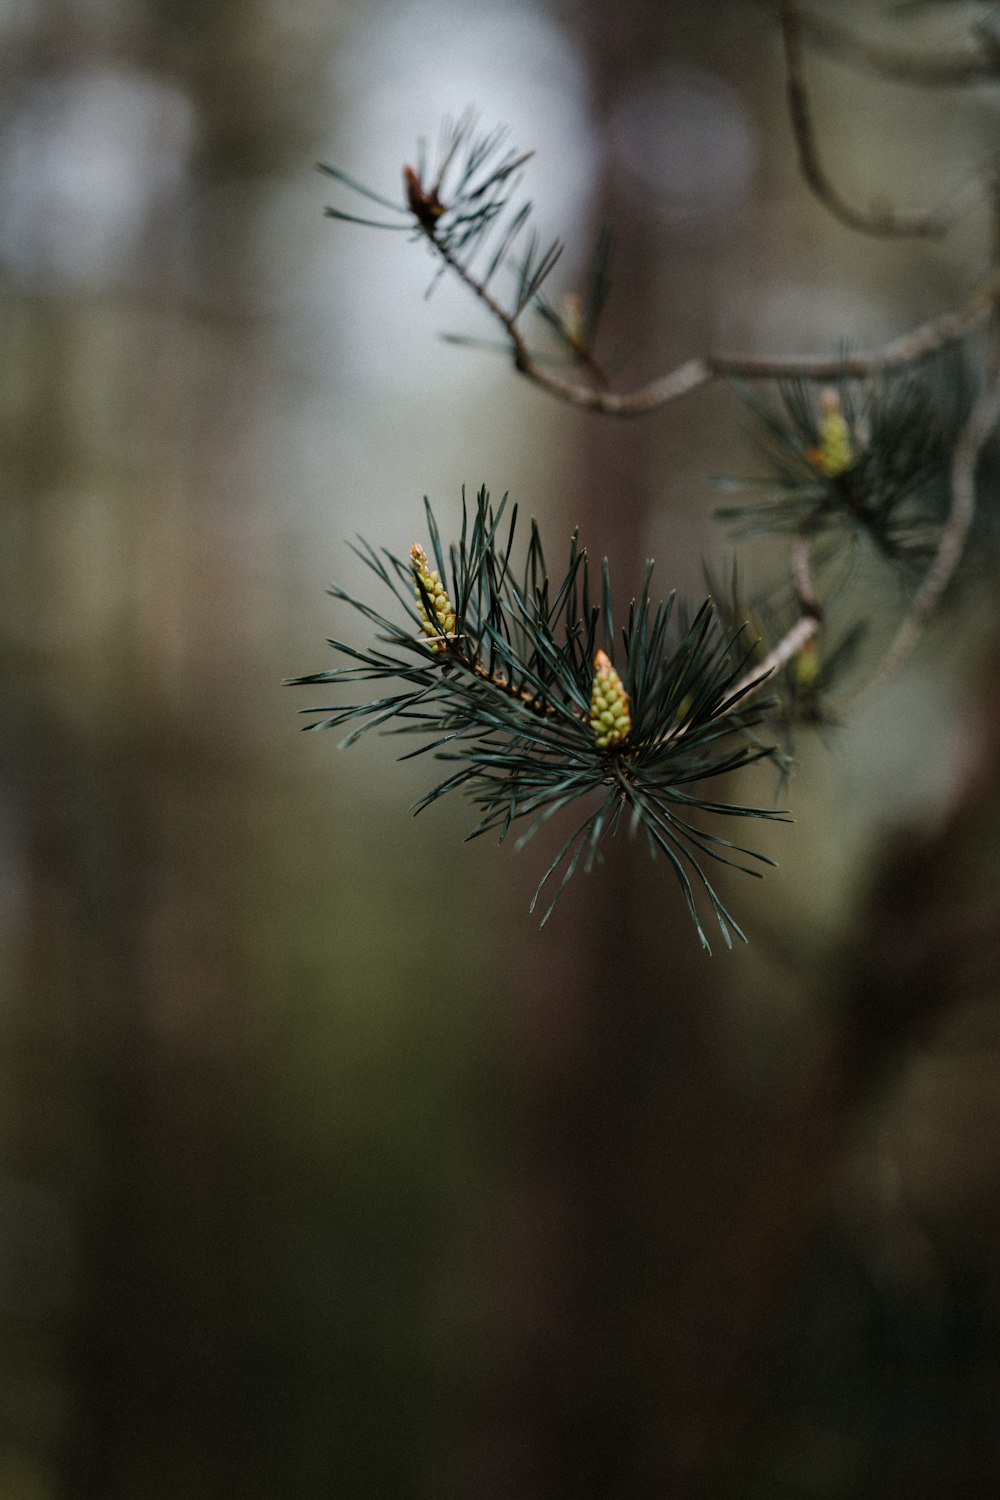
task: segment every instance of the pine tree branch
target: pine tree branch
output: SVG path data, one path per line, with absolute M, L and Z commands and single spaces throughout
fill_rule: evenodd
M 518 330 L 488 296 L 482 296 L 475 279 L 463 273 L 462 277 L 503 326 L 511 342 L 516 368 L 535 385 L 569 404 L 612 417 L 642 416 L 719 379 L 762 380 L 796 376 L 804 379 L 831 380 L 841 377 L 862 379 L 879 372 L 906 367 L 963 338 L 988 319 L 1000 299 L 1000 271 L 993 271 L 975 287 L 963 304 L 870 351 L 838 357 L 815 355 L 762 356 L 716 353 L 694 357 L 631 392 L 615 393 L 577 382 L 538 364 L 530 355 Z
M 575 405 L 613 416 L 641 415 L 718 378 L 767 379 L 795 374 L 804 379 L 865 378 L 879 371 L 907 366 L 962 338 L 991 315 L 996 322 L 1000 290 L 1000 269 L 985 277 L 961 307 L 933 319 L 871 353 L 838 359 L 802 357 L 765 359 L 710 355 L 690 360 L 631 394 L 617 394 L 572 381 L 536 363 L 518 326 L 519 309 L 509 313 L 436 232 L 436 220 L 428 215 L 419 225 L 431 248 L 482 304 L 507 335 L 517 370 L 542 388 Z M 908 659 L 947 587 L 962 556 L 975 509 L 974 474 L 979 455 L 1000 414 L 1000 384 L 992 379 L 956 444 L 952 470 L 952 505 L 935 554 L 911 610 L 878 670 L 843 706 L 852 706 Z M 736 696 L 753 693 L 791 660 L 816 636 L 823 613 L 811 577 L 809 539 L 800 534 L 792 545 L 791 564 L 801 614 L 761 662 L 735 685 Z M 799 20 L 795 0 L 783 0 L 783 16 Z M 1000 194 L 995 181 L 990 195 L 995 204 Z
M 859 232 L 882 238 L 941 238 L 980 201 L 997 175 L 996 158 L 991 159 L 939 204 L 929 210 L 913 213 L 899 213 L 889 208 L 858 209 L 844 198 L 827 173 L 819 152 L 805 72 L 803 22 L 799 0 L 780 0 L 780 16 L 784 43 L 788 108 L 803 176 L 814 195 L 841 223 Z
M 602 388 L 595 373 L 582 382 L 538 362 L 520 328 L 522 314 L 529 305 L 541 311 L 572 350 L 576 325 L 552 311 L 539 290 L 561 251 L 557 242 L 542 251 L 534 233 L 515 258 L 512 247 L 528 221 L 530 203 L 509 211 L 513 177 L 527 157 L 509 149 L 501 155 L 503 132 L 474 138 L 471 118 L 451 126 L 441 166 L 431 187 L 425 185 L 422 166 L 403 169 L 407 203 L 398 207 L 383 199 L 388 210 L 410 217 L 410 227 L 440 262 L 438 274 L 450 270 L 468 289 L 502 331 L 516 369 L 538 387 L 578 407 L 611 416 L 642 415 L 717 379 L 798 381 L 798 406 L 811 405 L 804 381 L 864 381 L 888 371 L 904 370 L 967 336 L 982 323 L 1000 324 L 1000 264 L 994 255 L 993 268 L 959 306 L 866 353 L 832 358 L 807 356 L 766 357 L 708 354 L 688 360 L 632 392 L 618 393 Z M 856 439 L 841 411 L 838 390 L 822 393 L 834 403 L 844 435 L 835 456 L 792 438 L 792 452 L 811 481 L 813 468 L 825 477 L 826 487 L 804 517 L 800 494 L 798 516 L 787 501 L 782 516 L 783 528 L 800 526 L 791 544 L 790 567 L 799 616 L 786 628 L 776 622 L 768 636 L 784 631 L 762 661 L 745 671 L 752 649 L 736 662 L 708 719 L 712 739 L 723 719 L 802 653 L 801 672 L 791 672 L 788 686 L 794 700 L 808 699 L 806 713 L 817 713 L 814 684 L 820 671 L 814 641 L 824 614 L 812 575 L 811 541 L 835 513 L 868 530 L 887 557 L 900 556 L 889 547 L 896 539 L 884 517 L 853 491 L 845 475 L 853 476 L 854 485 L 879 478 L 863 467 L 869 436 Z M 907 659 L 958 567 L 975 513 L 975 471 L 981 450 L 1000 415 L 1000 374 L 991 368 L 984 391 L 955 442 L 950 464 L 950 510 L 913 605 L 882 663 L 856 696 L 862 696 Z M 789 100 L 803 172 L 814 192 L 841 218 L 872 234 L 943 234 L 958 215 L 958 200 L 972 199 L 973 185 L 968 184 L 946 210 L 906 217 L 889 213 L 861 215 L 842 200 L 830 184 L 817 154 L 803 64 L 803 20 L 798 0 L 778 0 L 786 53 Z M 534 618 L 521 622 L 530 639 L 530 661 L 519 662 L 505 637 L 491 638 L 489 666 L 474 657 L 460 662 L 480 681 L 545 720 L 552 715 L 549 677 L 563 650 L 538 634 Z M 469 762 L 431 794 L 427 801 L 479 774 L 475 796 L 485 814 L 475 833 L 496 827 L 566 800 L 565 786 L 537 793 L 520 761 L 516 772 L 522 807 L 507 793 L 494 754 L 474 745 L 469 751 L 442 751 L 443 758 Z M 432 698 L 428 684 L 402 709 L 397 698 L 321 711 L 332 715 L 313 727 L 329 727 L 372 713 L 374 726 L 396 717 L 416 721 L 404 729 L 426 726 L 438 714 L 444 734 L 434 749 L 466 734 L 487 705 L 462 699 L 453 681 Z M 616 763 L 615 776 L 651 838 L 672 860 L 697 922 L 690 885 L 672 847 L 678 814 L 645 808 L 643 788 L 626 786 Z M 693 724 L 683 694 L 670 702 L 643 742 L 652 756 L 687 752 Z M 566 677 L 558 724 L 571 737 L 593 726 L 577 677 L 591 669 L 580 665 L 575 637 L 567 643 Z M 559 859 L 568 858 L 570 874 L 584 851 L 599 839 L 606 810 L 593 828 L 581 825 Z M 514 744 L 533 743 L 536 737 L 495 705 L 490 710 L 490 735 L 500 726 Z M 994 234 L 1000 234 L 1000 179 L 992 165 L 974 181 L 977 201 L 987 185 L 994 212 Z M 310 680 L 386 676 L 387 661 L 373 658 L 369 669 L 338 669 Z M 516 273 L 515 295 L 506 303 L 490 290 L 491 278 L 504 265 Z M 458 640 L 453 611 L 441 635 L 430 634 L 430 651 L 451 656 Z M 491 233 L 493 251 L 486 270 L 472 270 L 472 257 Z M 420 590 L 426 635 L 438 613 L 430 594 Z M 731 918 L 704 882 L 727 939 Z M 593 770 L 592 785 L 608 785 L 604 759 Z M 449 191 L 444 182 L 460 149 L 465 153 Z M 938 472 L 942 494 L 948 481 L 948 457 L 943 454 Z M 702 845 L 700 831 L 694 830 L 696 847 L 729 863 L 729 859 Z M 895 467 L 890 476 L 899 486 L 899 446 L 892 444 Z M 588 325 L 583 347 L 588 367 L 593 326 Z M 355 190 L 359 185 L 332 168 L 329 174 Z M 758 716 L 775 706 L 758 700 L 750 711 Z M 807 434 L 813 430 L 813 417 L 796 418 Z M 408 665 L 397 674 L 409 682 L 418 676 Z M 613 640 L 609 615 L 605 610 L 605 635 Z M 503 658 L 501 672 L 494 671 L 494 653 Z M 630 665 L 645 680 L 645 664 Z M 758 817 L 758 810 L 726 809 Z M 438 568 L 444 574 L 443 556 L 437 548 Z M 606 266 L 602 267 L 601 284 L 606 290 Z M 593 635 L 597 616 L 585 628 Z M 757 746 L 752 757 L 770 752 Z M 731 651 L 740 632 L 724 648 Z M 392 560 L 403 577 L 407 569 Z M 588 757 L 594 748 L 586 737 Z
M 596 308 L 582 342 L 547 305 L 539 291 L 559 256 L 558 242 L 541 253 L 533 236 L 516 269 L 518 290 L 509 309 L 488 287 L 499 267 L 513 264 L 513 246 L 529 220 L 530 204 L 523 204 L 504 225 L 516 172 L 530 154 L 508 151 L 496 160 L 504 139 L 500 131 L 476 140 L 470 118 L 452 126 L 451 143 L 433 186 L 426 187 L 416 169 L 405 167 L 406 202 L 398 205 L 370 191 L 337 168 L 321 168 L 336 181 L 400 215 L 400 221 L 380 226 L 414 230 L 446 269 L 458 277 L 501 329 L 517 370 L 542 390 L 579 408 L 618 418 L 645 415 L 717 379 L 739 378 L 749 381 L 791 377 L 820 380 L 865 378 L 877 372 L 905 367 L 962 338 L 985 320 L 1000 300 L 1000 270 L 996 269 L 975 287 L 963 304 L 870 351 L 849 356 L 756 356 L 711 352 L 685 360 L 670 371 L 629 392 L 611 392 L 590 347 L 597 316 L 607 291 L 607 263 L 597 266 Z M 526 307 L 535 307 L 560 331 L 568 348 L 590 373 L 590 379 L 575 378 L 534 357 L 519 324 Z M 792 40 L 792 83 L 801 53 L 797 9 L 792 0 L 784 0 L 784 12 Z M 441 198 L 447 166 L 463 143 L 468 158 L 451 193 Z M 496 245 L 484 272 L 472 270 L 471 257 L 491 233 Z M 993 164 L 966 189 L 977 196 L 1000 180 Z M 352 221 L 356 216 L 329 207 L 331 216 Z M 807 140 L 811 142 L 811 122 L 806 104 Z

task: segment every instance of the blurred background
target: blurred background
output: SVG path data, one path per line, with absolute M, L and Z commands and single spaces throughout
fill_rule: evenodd
M 929 1025 L 873 1068 L 853 1113 L 837 1080 L 844 1017 L 875 1014 L 893 964 L 878 940 L 889 890 L 902 934 L 939 887 L 910 877 L 928 848 L 950 899 L 996 893 L 997 785 L 985 776 L 972 804 L 962 779 L 997 725 L 984 698 L 992 613 L 935 630 L 919 660 L 839 732 L 807 744 L 788 795 L 797 823 L 765 830 L 776 873 L 724 885 L 752 944 L 704 958 L 669 874 L 623 840 L 601 871 L 573 882 L 543 933 L 526 910 L 545 852 L 464 844 L 470 809 L 441 802 L 414 823 L 407 811 L 433 772 L 375 737 L 342 754 L 333 735 L 300 735 L 296 710 L 331 698 L 279 682 L 334 664 L 324 638 L 359 628 L 324 592 L 330 581 L 371 593 L 346 542 L 358 532 L 399 552 L 422 534 L 425 493 L 448 535 L 465 487 L 509 491 L 559 556 L 575 525 L 629 599 L 651 554 L 662 589 L 702 589 L 702 564 L 732 555 L 713 518 L 713 475 L 754 471 L 745 418 L 731 391 L 711 388 L 643 422 L 611 424 L 560 406 L 516 379 L 506 359 L 445 344 L 441 332 L 492 336 L 461 288 L 437 286 L 422 247 L 322 218 L 334 186 L 312 169 L 326 160 L 393 197 L 418 141 L 470 104 L 536 154 L 526 181 L 542 231 L 568 241 L 553 290 L 578 287 L 601 224 L 618 230 L 604 354 L 628 385 L 708 348 L 782 353 L 871 346 L 960 301 L 990 254 L 984 212 L 935 245 L 865 241 L 831 221 L 800 184 L 787 124 L 777 27 L 755 0 L 584 0 L 421 0 L 0 0 L 0 213 L 4 727 L 0 782 L 0 1500 L 216 1500 L 235 1495 L 429 1500 L 998 1493 L 1000 1152 L 997 975 L 934 970 Z M 936 199 L 996 136 L 991 90 L 921 93 L 816 59 L 811 71 L 829 164 L 858 202 L 893 191 L 905 207 Z M 969 7 L 944 5 L 894 17 L 872 0 L 836 8 L 883 37 L 947 45 Z M 743 557 L 748 577 L 776 566 L 766 547 Z M 740 794 L 776 796 L 768 771 Z

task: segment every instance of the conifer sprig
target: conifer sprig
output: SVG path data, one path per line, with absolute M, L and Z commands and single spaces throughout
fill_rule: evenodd
M 965 384 L 955 360 L 940 358 L 930 370 L 905 372 L 861 382 L 846 378 L 819 390 L 801 380 L 778 382 L 778 407 L 749 385 L 737 387 L 755 420 L 754 436 L 771 472 L 754 478 L 719 480 L 721 489 L 758 492 L 760 500 L 721 508 L 717 514 L 742 536 L 762 531 L 794 531 L 863 541 L 886 561 L 910 573 L 934 553 L 950 501 L 951 455 L 969 405 Z
M 379 229 L 408 230 L 425 242 L 440 261 L 439 276 L 447 267 L 459 276 L 510 333 L 524 309 L 539 301 L 542 286 L 562 254 L 560 241 L 544 242 L 529 225 L 533 208 L 531 201 L 515 202 L 522 168 L 533 154 L 511 147 L 504 127 L 480 133 L 471 111 L 458 120 L 445 122 L 437 155 L 432 165 L 424 142 L 419 142 L 416 164 L 403 167 L 404 201 L 397 202 L 364 186 L 339 168 L 320 163 L 320 170 L 352 192 L 379 206 L 392 217 L 375 220 L 330 205 L 326 216 Z M 495 277 L 504 269 L 511 273 L 512 289 L 506 298 L 495 299 L 490 289 Z
M 534 901 L 551 877 L 560 876 L 542 921 L 579 865 L 589 868 L 623 817 L 673 869 L 704 947 L 709 947 L 701 910 L 713 912 L 726 943 L 743 934 L 706 871 L 715 862 L 755 873 L 771 860 L 724 837 L 712 826 L 719 817 L 778 818 L 783 814 L 731 800 L 715 789 L 720 779 L 770 753 L 754 736 L 772 707 L 745 678 L 753 649 L 741 630 L 723 630 L 711 599 L 689 613 L 672 597 L 658 605 L 651 600 L 651 563 L 620 637 L 616 640 L 607 563 L 596 581 L 575 535 L 559 580 L 549 574 L 537 526 L 532 522 L 522 563 L 514 565 L 516 511 L 504 497 L 494 509 L 484 489 L 471 512 L 464 502 L 459 540 L 444 549 L 430 505 L 425 503 L 429 553 L 416 543 L 405 558 L 362 542 L 356 551 L 396 599 L 399 620 L 334 586 L 330 591 L 376 628 L 375 645 L 330 640 L 345 664 L 290 680 L 297 684 L 399 683 L 394 693 L 302 712 L 322 716 L 309 728 L 347 728 L 346 746 L 371 729 L 422 736 L 426 742 L 411 754 L 429 753 L 449 770 L 415 805 L 418 812 L 450 791 L 463 790 L 479 814 L 469 837 L 495 831 L 501 842 L 515 823 L 521 827 L 520 846 L 562 810 L 578 804 L 582 815 L 544 873 Z
M 501 330 L 502 338 L 491 342 L 459 335 L 445 335 L 453 343 L 507 351 L 519 373 L 547 393 L 584 409 L 619 418 L 642 415 L 683 398 L 701 386 L 719 379 L 752 382 L 775 379 L 810 381 L 866 380 L 908 370 L 938 351 L 956 347 L 987 322 L 1000 299 L 1000 274 L 995 267 L 974 286 L 959 307 L 940 313 L 880 347 L 841 358 L 824 355 L 742 355 L 710 350 L 628 392 L 613 391 L 607 372 L 593 352 L 597 326 L 610 286 L 611 231 L 600 233 L 583 293 L 569 292 L 556 304 L 542 290 L 561 253 L 560 241 L 542 242 L 528 227 L 534 206 L 528 201 L 515 205 L 515 188 L 532 153 L 510 147 L 503 127 L 478 134 L 474 113 L 466 112 L 457 122 L 446 121 L 433 165 L 424 142 L 419 143 L 414 166 L 403 167 L 404 201 L 387 198 L 340 169 L 320 163 L 321 171 L 383 213 L 378 219 L 330 205 L 325 211 L 332 219 L 404 232 L 427 245 L 440 261 L 435 281 L 448 270 L 464 283 Z M 994 163 L 968 181 L 941 213 L 901 219 L 892 214 L 846 214 L 855 227 L 874 234 L 941 233 L 957 216 L 987 197 L 997 176 Z M 523 333 L 521 315 L 530 305 L 555 334 L 564 360 L 577 367 L 582 379 L 554 367 L 551 356 L 533 351 Z M 784 24 L 794 36 L 800 28 L 794 0 L 782 0 Z M 502 267 L 513 275 L 513 295 L 494 294 L 493 283 Z M 806 98 L 795 44 L 788 58 L 799 100 Z M 830 196 L 827 183 L 806 172 L 807 181 L 825 202 Z M 806 128 L 809 159 L 815 153 L 811 122 Z M 844 208 L 834 193 L 834 212 Z
M 369 188 L 339 168 L 320 163 L 318 169 L 351 192 L 378 206 L 388 217 L 376 219 L 329 205 L 326 216 L 367 227 L 411 231 L 412 237 L 425 243 L 440 262 L 428 292 L 447 270 L 461 280 L 500 327 L 505 338 L 499 343 L 459 334 L 444 334 L 449 343 L 513 353 L 517 366 L 525 372 L 560 361 L 580 367 L 597 386 L 608 386 L 608 377 L 594 353 L 600 319 L 611 287 L 610 270 L 613 234 L 607 225 L 599 232 L 581 292 L 569 291 L 553 304 L 543 289 L 563 250 L 561 241 L 542 239 L 532 225 L 533 203 L 516 199 L 522 169 L 534 154 L 509 146 L 507 130 L 501 127 L 480 134 L 471 110 L 456 121 L 446 121 L 433 164 L 423 140 L 418 145 L 416 164 L 403 166 L 403 200 L 397 202 Z M 529 308 L 555 338 L 556 349 L 539 352 L 530 349 L 522 327 L 522 316 Z M 506 279 L 504 290 L 494 289 Z
M 460 538 L 444 549 L 428 505 L 429 548 L 415 541 L 405 557 L 360 542 L 358 553 L 396 598 L 397 619 L 335 587 L 331 591 L 375 627 L 375 645 L 331 641 L 345 663 L 297 682 L 397 684 L 387 695 L 320 710 L 314 728 L 348 726 L 347 745 L 371 728 L 423 736 L 419 750 L 447 764 L 448 774 L 417 804 L 417 811 L 451 790 L 463 790 L 479 813 L 470 837 L 519 825 L 521 844 L 552 818 L 577 804 L 579 818 L 542 877 L 560 892 L 578 867 L 589 868 L 623 818 L 671 863 L 705 947 L 701 910 L 713 911 L 728 944 L 739 929 L 706 875 L 712 860 L 745 868 L 757 857 L 714 831 L 715 816 L 774 817 L 776 813 L 717 799 L 714 779 L 768 755 L 788 770 L 793 726 L 830 723 L 829 697 L 852 666 L 865 620 L 830 625 L 838 588 L 831 559 L 853 563 L 862 548 L 894 568 L 913 601 L 881 663 L 832 712 L 864 695 L 906 660 L 957 571 L 976 518 L 977 468 L 1000 412 L 996 159 L 978 168 L 940 204 L 917 212 L 857 206 L 829 176 L 818 141 L 803 50 L 808 40 L 885 74 L 928 82 L 964 82 L 995 73 L 997 51 L 989 23 L 975 28 L 976 55 L 909 56 L 804 12 L 801 0 L 779 0 L 789 113 L 803 177 L 816 198 L 844 224 L 876 237 L 940 237 L 984 199 L 994 203 L 993 264 L 960 303 L 867 353 L 742 355 L 706 350 L 629 392 L 616 391 L 592 347 L 608 288 L 609 235 L 601 235 L 585 292 L 549 300 L 546 283 L 561 251 L 531 229 L 532 204 L 515 201 L 521 170 L 531 155 L 509 146 L 505 130 L 478 133 L 472 115 L 446 125 L 433 162 L 424 145 L 403 172 L 404 200 L 386 198 L 333 167 L 322 170 L 372 208 L 370 217 L 330 207 L 332 218 L 406 231 L 436 257 L 438 274 L 458 278 L 488 312 L 517 371 L 540 388 L 582 409 L 622 419 L 652 412 L 715 380 L 736 381 L 755 418 L 770 472 L 758 480 L 728 480 L 729 490 L 757 490 L 762 498 L 721 513 L 742 532 L 783 531 L 790 540 L 787 578 L 751 613 L 651 603 L 649 573 L 616 641 L 606 564 L 597 583 L 574 536 L 561 583 L 550 582 L 536 526 L 531 527 L 523 565 L 513 563 L 515 511 L 480 494 L 474 514 L 463 508 Z M 961 375 L 971 336 L 989 330 L 988 379 L 974 402 Z M 537 312 L 560 345 L 558 358 L 534 353 L 521 327 L 527 309 Z M 754 389 L 778 381 L 777 406 Z M 746 640 L 748 617 L 761 639 Z

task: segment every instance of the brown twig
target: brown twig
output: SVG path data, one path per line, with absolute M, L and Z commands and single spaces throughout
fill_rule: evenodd
M 983 278 L 960 307 L 943 313 L 872 351 L 832 358 L 815 355 L 763 357 L 717 353 L 694 357 L 631 392 L 616 393 L 570 379 L 535 362 L 514 316 L 507 313 L 486 288 L 429 229 L 424 231 L 432 247 L 482 304 L 507 335 L 516 369 L 535 385 L 567 403 L 610 417 L 638 417 L 664 406 L 717 379 L 736 378 L 755 380 L 798 376 L 807 379 L 865 378 L 877 372 L 911 365 L 953 342 L 958 342 L 986 320 L 1000 299 L 1000 269 Z
M 822 608 L 817 595 L 813 577 L 811 560 L 812 548 L 811 537 L 801 530 L 794 539 L 791 554 L 791 565 L 796 593 L 803 615 L 814 618 L 818 621 L 822 618 Z
M 733 697 L 752 692 L 765 685 L 772 675 L 791 661 L 818 632 L 820 621 L 817 615 L 802 615 L 761 662 L 749 671 L 737 684 L 733 691 Z
M 941 238 L 968 212 L 981 201 L 984 193 L 998 173 L 995 158 L 990 161 L 934 208 L 916 213 L 898 213 L 889 208 L 859 209 L 845 199 L 829 177 L 819 152 L 805 72 L 802 14 L 798 0 L 780 0 L 780 14 L 785 54 L 788 106 L 802 173 L 814 196 L 843 224 L 860 232 L 883 238 L 917 237 Z
M 812 546 L 810 537 L 801 531 L 794 539 L 791 552 L 791 566 L 795 589 L 801 613 L 794 623 L 762 660 L 740 679 L 733 691 L 734 697 L 754 692 L 797 655 L 816 635 L 822 620 L 823 610 L 817 594 L 812 573 L 811 558 Z

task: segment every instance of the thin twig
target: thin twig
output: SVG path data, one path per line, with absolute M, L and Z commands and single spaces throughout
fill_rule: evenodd
M 482 304 L 507 336 L 516 369 L 535 385 L 571 405 L 613 417 L 639 416 L 668 404 L 719 378 L 767 379 L 797 376 L 807 379 L 866 378 L 876 372 L 913 364 L 948 344 L 960 340 L 985 319 L 1000 301 L 1000 270 L 995 270 L 975 287 L 964 304 L 929 321 L 873 351 L 835 358 L 814 355 L 763 357 L 710 353 L 690 359 L 632 392 L 617 393 L 576 381 L 536 362 L 518 325 L 518 313 L 508 313 L 475 275 L 436 233 L 433 220 L 418 223 L 430 246 Z M 995 173 L 991 184 L 995 191 L 997 180 Z
M 819 153 L 805 73 L 802 14 L 798 0 L 780 0 L 780 12 L 785 54 L 788 106 L 802 173 L 814 196 L 843 224 L 860 232 L 883 238 L 912 237 L 941 238 L 980 201 L 990 182 L 995 179 L 997 170 L 995 159 L 990 161 L 937 206 L 922 212 L 902 214 L 887 208 L 858 209 L 844 198 L 829 177 Z
M 811 558 L 812 548 L 811 537 L 801 530 L 794 539 L 791 554 L 791 566 L 796 593 L 803 615 L 820 620 L 823 612 L 816 590 L 812 572 Z
M 794 539 L 791 552 L 791 566 L 796 596 L 802 613 L 768 653 L 765 658 L 742 677 L 733 690 L 733 697 L 754 692 L 797 655 L 816 635 L 822 620 L 823 610 L 816 591 L 811 562 L 812 541 L 806 532 L 799 532 Z
M 979 458 L 1000 417 L 1000 375 L 995 372 L 980 394 L 955 446 L 951 469 L 951 505 L 936 552 L 916 594 L 911 610 L 900 626 L 886 654 L 872 675 L 839 706 L 839 712 L 854 707 L 898 670 L 912 653 L 925 627 L 950 583 L 961 560 L 975 513 L 975 474 Z
M 517 325 L 515 317 L 507 313 L 489 292 L 484 284 L 477 279 L 447 245 L 435 235 L 431 227 L 423 229 L 430 244 L 448 266 L 480 301 L 505 331 L 510 342 L 516 368 L 523 370 L 531 361 L 524 339 Z
M 845 378 L 865 379 L 875 373 L 913 364 L 951 343 L 958 342 L 986 320 L 1000 298 L 1000 271 L 995 271 L 978 284 L 962 306 L 937 317 L 871 351 L 837 357 L 813 355 L 794 355 L 770 357 L 721 353 L 711 353 L 684 361 L 671 371 L 628 393 L 613 393 L 574 381 L 536 363 L 515 325 L 488 295 L 484 295 L 475 280 L 456 265 L 459 274 L 507 331 L 518 372 L 545 391 L 570 404 L 608 416 L 619 417 L 640 416 L 664 406 L 717 379 L 736 378 L 755 380 L 788 377 L 822 380 Z
M 736 685 L 731 696 L 749 693 L 765 685 L 771 676 L 791 661 L 818 632 L 820 621 L 816 615 L 803 615 L 798 618 L 795 623 L 761 662 L 752 668 Z

